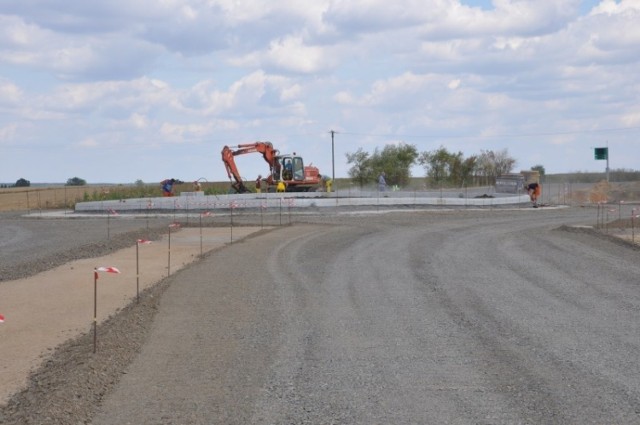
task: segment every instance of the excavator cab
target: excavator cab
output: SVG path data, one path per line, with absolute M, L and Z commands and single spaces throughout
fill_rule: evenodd
M 302 157 L 291 155 L 276 156 L 276 163 L 272 170 L 272 177 L 275 182 L 281 180 L 288 184 L 292 182 L 300 182 L 304 181 L 305 177 L 304 163 Z

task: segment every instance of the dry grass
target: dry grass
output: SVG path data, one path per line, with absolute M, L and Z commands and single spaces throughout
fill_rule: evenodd
M 158 197 L 162 196 L 160 185 L 87 185 L 85 186 L 59 186 L 37 187 L 7 188 L 0 188 L 0 211 L 23 211 L 57 209 L 74 209 L 76 202 L 126 199 L 152 197 Z M 205 194 L 216 194 L 227 193 L 229 186 L 228 182 L 200 183 Z M 191 182 L 175 185 L 174 191 L 176 195 L 193 190 Z
M 73 208 L 76 202 L 81 201 L 85 195 L 86 187 L 68 186 L 53 186 L 44 188 L 34 187 L 6 188 L 0 189 L 0 211 L 16 211 L 46 209 L 50 209 Z

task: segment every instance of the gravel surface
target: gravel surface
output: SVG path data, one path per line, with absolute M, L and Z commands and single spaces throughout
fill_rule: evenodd
M 24 278 L 80 258 L 91 258 L 107 254 L 112 251 L 131 246 L 131 241 L 140 238 L 155 240 L 162 234 L 166 233 L 167 219 L 153 219 L 149 221 L 137 219 L 80 218 L 58 219 L 25 218 L 15 213 L 1 213 L 0 218 L 0 282 Z
M 179 272 L 145 293 L 141 305 L 127 308 L 100 327 L 102 350 L 93 356 L 89 334 L 62 345 L 31 378 L 29 388 L 12 398 L 0 412 L 2 424 L 213 424 L 321 424 L 422 423 L 533 424 L 640 423 L 640 304 L 638 251 L 590 231 L 562 226 L 588 223 L 592 216 L 581 209 L 551 210 L 414 212 L 295 217 L 297 223 L 208 254 L 203 260 Z

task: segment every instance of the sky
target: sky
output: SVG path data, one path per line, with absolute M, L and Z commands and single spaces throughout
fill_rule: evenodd
M 282 153 L 295 152 L 328 176 L 347 177 L 350 166 L 345 155 L 361 149 L 370 153 L 391 144 L 410 143 L 421 153 L 441 148 L 468 156 L 505 149 L 516 161 L 514 172 L 542 165 L 548 173 L 604 171 L 607 162 L 594 160 L 594 148 L 609 146 L 610 168 L 640 170 L 640 0 L 295 0 L 3 0 L 0 4 L 0 182 L 64 182 L 75 176 L 92 183 L 154 183 L 170 177 L 185 180 L 227 181 L 220 153 L 224 145 L 269 141 Z M 236 157 L 241 174 L 250 181 L 269 170 L 259 153 Z M 412 168 L 413 177 L 425 176 L 423 167 Z

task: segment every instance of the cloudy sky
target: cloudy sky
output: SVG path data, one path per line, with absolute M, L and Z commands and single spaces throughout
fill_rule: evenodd
M 609 146 L 611 168 L 640 169 L 640 0 L 279 0 L 3 0 L 0 4 L 0 181 L 62 182 L 77 176 L 90 182 L 157 182 L 165 178 L 227 180 L 220 154 L 222 146 L 268 139 L 283 153 L 296 152 L 331 176 L 332 163 L 330 130 L 335 130 L 335 177 L 347 176 L 346 154 L 361 148 L 371 152 L 388 144 L 411 143 L 421 152 L 443 147 L 468 156 L 487 150 L 507 150 L 517 161 L 516 170 L 542 164 L 548 172 L 604 171 L 605 161 L 594 161 L 593 147 Z M 251 181 L 267 167 L 256 153 L 237 158 L 243 176 Z M 417 166 L 412 175 L 421 177 L 425 172 Z

